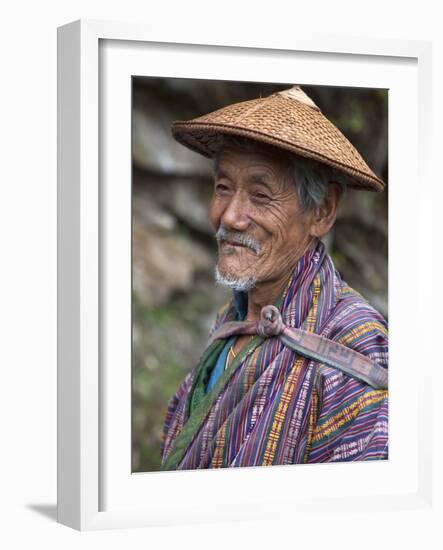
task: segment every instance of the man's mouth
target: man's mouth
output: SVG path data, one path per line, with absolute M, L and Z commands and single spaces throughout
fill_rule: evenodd
M 215 236 L 219 243 L 219 247 L 228 249 L 232 251 L 242 249 L 249 250 L 258 256 L 261 250 L 260 246 L 256 239 L 242 232 L 236 231 L 229 231 L 221 224 Z
M 223 247 L 227 247 L 239 249 L 245 249 L 254 252 L 251 247 L 249 247 L 244 244 L 226 240 L 221 240 L 219 244 Z
M 222 245 L 234 246 L 235 247 L 248 248 L 243 244 L 231 241 L 226 240 L 222 240 L 224 241 L 221 241 Z

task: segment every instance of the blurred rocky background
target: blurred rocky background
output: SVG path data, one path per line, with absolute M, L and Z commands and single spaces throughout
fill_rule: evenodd
M 213 283 L 213 273 L 216 248 L 212 230 L 207 219 L 207 208 L 212 190 L 210 161 L 176 143 L 170 135 L 171 121 L 192 118 L 232 103 L 268 95 L 296 83 L 282 85 L 161 78 L 133 77 L 132 142 L 133 166 L 133 327 L 132 461 L 134 471 L 152 471 L 160 468 L 160 443 L 167 402 L 187 373 L 196 363 L 202 351 L 216 311 L 229 297 L 229 292 Z M 367 193 L 349 190 L 343 202 L 333 232 L 324 240 L 337 268 L 345 280 L 387 317 L 388 312 L 387 291 L 388 193 Z M 388 94 L 386 90 L 308 86 L 302 88 L 357 148 L 373 170 L 387 183 L 388 137 Z

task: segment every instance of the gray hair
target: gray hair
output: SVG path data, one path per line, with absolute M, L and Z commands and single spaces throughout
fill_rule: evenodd
M 346 189 L 347 180 L 346 176 L 329 166 L 310 159 L 289 153 L 285 154 L 282 150 L 272 146 L 240 136 L 234 136 L 222 134 L 219 138 L 217 145 L 217 152 L 215 156 L 215 161 L 217 161 L 220 153 L 224 149 L 231 149 L 243 152 L 268 154 L 273 152 L 280 156 L 284 155 L 289 163 L 289 174 L 296 187 L 297 192 L 301 208 L 304 212 L 308 212 L 322 206 L 328 194 L 328 187 L 330 183 L 334 183 L 339 184 L 342 196 Z

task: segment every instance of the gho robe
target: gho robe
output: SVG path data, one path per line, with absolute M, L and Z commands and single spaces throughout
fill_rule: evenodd
M 204 393 L 210 374 L 225 341 L 215 341 L 206 348 L 197 367 L 188 374 L 169 404 L 164 430 L 162 449 L 162 469 L 190 469 L 386 459 L 388 455 L 388 390 L 376 390 L 365 383 L 319 361 L 303 357 L 284 345 L 278 337 L 264 338 L 255 335 L 219 378 L 212 390 Z M 286 325 L 322 335 L 360 352 L 385 369 L 388 365 L 387 324 L 383 317 L 341 279 L 320 240 L 315 247 L 306 252 L 296 265 L 286 288 L 276 303 Z M 213 331 L 224 323 L 239 318 L 232 300 L 217 316 Z

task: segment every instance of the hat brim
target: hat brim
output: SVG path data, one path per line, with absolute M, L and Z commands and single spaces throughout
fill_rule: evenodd
M 183 145 L 207 157 L 214 157 L 220 146 L 220 135 L 242 136 L 272 146 L 287 152 L 317 161 L 335 169 L 338 175 L 342 174 L 344 182 L 350 187 L 374 191 L 382 191 L 386 185 L 369 167 L 356 149 L 334 124 L 329 121 L 315 104 L 300 100 L 301 90 L 297 90 L 297 95 L 291 91 L 278 92 L 269 96 L 232 104 L 207 114 L 188 121 L 175 121 L 172 126 L 173 137 Z
M 210 123 L 187 121 L 175 121 L 172 126 L 172 136 L 180 143 L 190 149 L 208 158 L 213 158 L 219 150 L 219 136 L 223 134 L 248 138 L 283 150 L 290 153 L 314 160 L 334 168 L 345 175 L 348 186 L 356 189 L 380 192 L 384 190 L 385 186 L 384 182 L 374 174 L 367 173 L 357 169 L 319 152 L 268 134 L 257 130 L 234 127 L 226 124 L 218 123 Z

